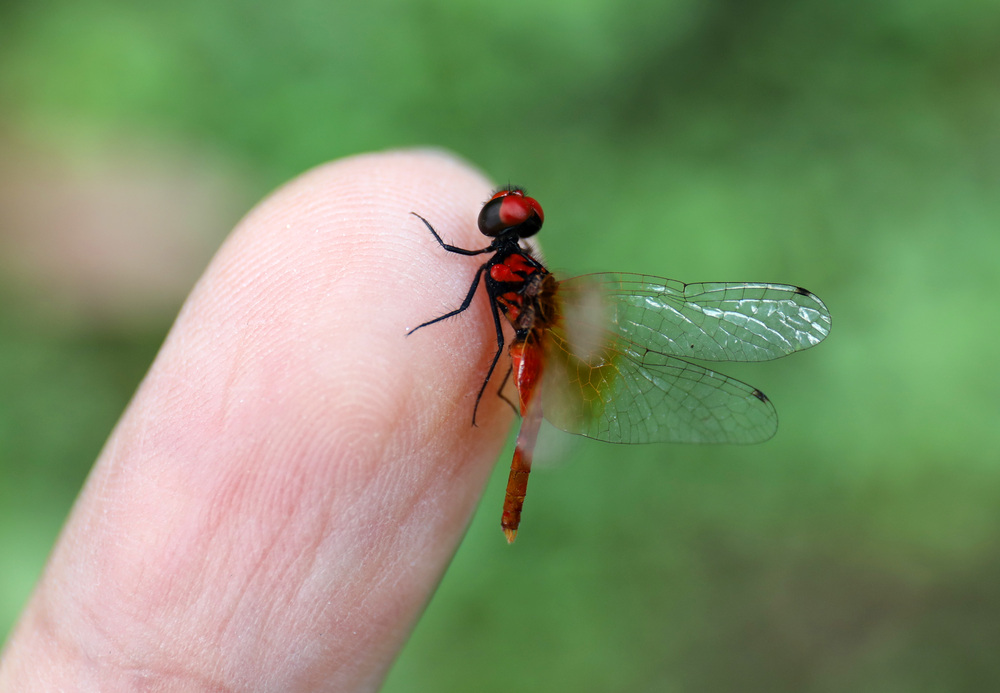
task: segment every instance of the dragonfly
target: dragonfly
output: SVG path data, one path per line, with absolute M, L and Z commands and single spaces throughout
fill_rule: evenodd
M 689 283 L 643 274 L 595 273 L 557 281 L 524 241 L 540 231 L 545 217 L 540 204 L 515 185 L 498 189 L 479 211 L 478 230 L 492 240 L 484 249 L 466 249 L 445 243 L 427 219 L 413 211 L 444 251 L 467 256 L 490 255 L 478 268 L 465 298 L 457 308 L 412 328 L 407 335 L 465 312 L 482 284 L 488 296 L 498 345 L 473 407 L 473 426 L 483 396 L 507 344 L 501 315 L 515 331 L 507 347 L 511 365 L 499 391 L 512 379 L 521 421 L 504 499 L 501 527 L 509 544 L 516 539 L 542 417 L 561 430 L 610 443 L 758 443 L 770 439 L 777 431 L 777 414 L 770 400 L 758 389 L 694 362 L 764 362 L 815 346 L 829 335 L 832 323 L 827 306 L 814 294 L 798 286 L 768 283 Z

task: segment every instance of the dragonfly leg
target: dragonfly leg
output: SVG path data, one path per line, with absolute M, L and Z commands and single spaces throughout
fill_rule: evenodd
M 407 336 L 411 335 L 418 330 L 422 328 L 436 323 L 463 312 L 470 306 L 478 287 L 482 275 L 488 263 L 484 263 L 477 271 L 470 288 L 460 307 L 436 318 L 419 325 L 408 332 Z
M 415 212 L 411 212 L 411 214 L 421 220 L 432 234 L 442 248 L 449 252 L 466 255 L 476 255 L 494 251 L 496 249 L 494 244 L 482 249 L 474 250 L 465 249 L 445 243 L 427 220 Z
M 512 374 L 513 369 L 511 365 L 506 373 L 498 389 L 497 395 L 510 406 L 519 417 L 520 415 L 520 411 L 518 405 L 511 401 L 504 393 L 505 388 Z
M 494 370 L 502 353 L 505 341 L 497 302 L 491 294 L 490 299 L 491 310 L 494 320 L 497 338 L 497 349 L 481 388 L 477 396 L 474 408 L 473 419 L 473 426 L 476 426 L 476 416 L 480 402 Z M 487 287 L 489 291 L 489 283 Z

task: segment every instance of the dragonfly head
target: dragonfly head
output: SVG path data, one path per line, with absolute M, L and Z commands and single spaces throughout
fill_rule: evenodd
M 478 218 L 479 229 L 485 236 L 496 237 L 506 233 L 514 233 L 519 239 L 527 238 L 537 233 L 543 224 L 544 216 L 541 206 L 535 199 L 525 195 L 523 189 L 515 186 L 508 186 L 497 191 L 483 207 Z

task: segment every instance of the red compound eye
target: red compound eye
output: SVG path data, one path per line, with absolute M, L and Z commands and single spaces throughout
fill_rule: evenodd
M 481 210 L 478 221 L 480 230 L 484 235 L 495 237 L 512 230 L 519 238 L 526 238 L 538 232 L 544 220 L 544 215 L 540 204 L 533 198 L 524 195 L 524 191 L 516 186 L 497 191 Z

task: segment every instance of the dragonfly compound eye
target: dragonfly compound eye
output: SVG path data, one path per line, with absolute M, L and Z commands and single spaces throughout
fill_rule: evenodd
M 519 238 L 526 238 L 532 236 L 540 230 L 545 216 L 540 205 L 534 198 L 525 196 L 519 188 L 500 190 L 482 209 L 478 219 L 479 230 L 485 235 L 495 237 L 509 231 L 514 231 Z

